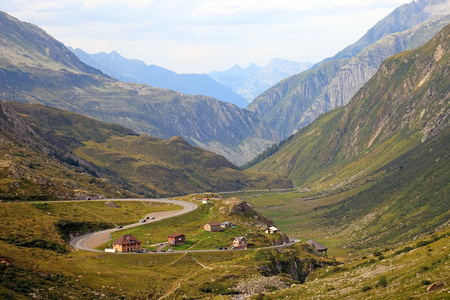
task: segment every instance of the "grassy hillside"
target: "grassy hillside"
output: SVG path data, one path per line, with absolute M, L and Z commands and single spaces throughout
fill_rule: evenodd
M 5 159 L 3 166 L 4 177 L 0 181 L 1 192 L 6 199 L 84 198 L 103 193 L 106 197 L 128 197 L 140 195 L 153 197 L 179 195 L 205 191 L 239 190 L 246 188 L 270 188 L 291 186 L 290 181 L 272 173 L 242 171 L 224 158 L 214 153 L 190 145 L 180 137 L 165 140 L 138 134 L 119 125 L 105 123 L 70 112 L 40 105 L 9 102 L 1 103 L 3 112 L 0 119 L 4 129 L 0 133 L 8 142 L 2 145 Z M 79 173 L 73 177 L 68 174 Z
M 254 170 L 275 171 L 290 178 L 296 185 L 329 188 L 336 188 L 372 173 L 396 158 L 421 144 L 448 127 L 450 81 L 447 76 L 449 67 L 449 45 L 447 37 L 450 27 L 447 27 L 428 43 L 414 51 L 407 51 L 390 58 L 383 63 L 380 69 L 364 87 L 359 91 L 348 105 L 324 114 L 314 123 L 300 131 L 276 153 L 252 168 Z
M 167 242 L 167 236 L 173 233 L 180 233 L 186 236 L 186 245 L 178 245 L 170 248 L 177 251 L 186 249 L 195 250 L 216 249 L 219 247 L 225 247 L 230 248 L 235 237 L 242 236 L 247 236 L 249 248 L 253 248 L 276 245 L 285 242 L 289 242 L 288 237 L 281 233 L 265 234 L 264 230 L 274 225 L 272 221 L 254 211 L 244 202 L 238 199 L 224 199 L 216 198 L 209 204 L 203 204 L 195 211 L 186 216 L 185 215 L 133 228 L 126 231 L 144 242 L 143 246 L 149 250 L 156 249 L 153 245 Z M 209 222 L 225 222 L 227 221 L 236 225 L 236 228 L 229 228 L 220 232 L 209 232 L 205 231 L 203 226 Z M 125 233 L 121 231 L 113 233 L 112 241 Z M 97 247 L 100 251 L 111 246 L 109 242 Z M 183 200 L 190 200 L 195 199 L 195 195 L 182 197 Z
M 311 248 L 298 244 L 278 250 L 273 249 L 241 251 L 226 251 L 210 253 L 133 254 L 127 255 L 69 250 L 55 226 L 62 220 L 84 222 L 91 230 L 102 225 L 90 214 L 84 213 L 84 208 L 100 214 L 102 218 L 111 219 L 116 218 L 124 225 L 142 214 L 168 207 L 153 204 L 149 207 L 140 202 L 116 202 L 120 208 L 107 207 L 101 202 L 62 203 L 1 203 L 0 220 L 3 224 L 0 228 L 0 298 L 5 299 L 39 298 L 78 299 L 116 298 L 155 299 L 166 296 L 170 299 L 231 299 L 235 296 L 246 293 L 257 299 L 279 299 L 287 296 L 301 299 L 336 298 L 351 299 L 378 298 L 402 299 L 406 296 L 421 299 L 433 297 L 444 298 L 449 289 L 448 284 L 432 293 L 427 293 L 426 289 L 431 283 L 448 279 L 449 232 L 445 231 L 419 239 L 412 243 L 390 248 L 382 247 L 366 254 L 355 253 L 347 263 L 338 265 L 336 261 L 315 256 Z M 147 224 L 140 228 L 149 239 L 159 240 L 158 235 L 162 238 L 168 233 L 183 231 L 209 220 L 228 219 L 234 216 L 221 213 L 221 207 L 228 207 L 227 201 L 217 199 L 196 211 L 169 222 Z M 257 214 L 235 215 L 233 221 L 250 230 L 258 228 L 251 225 Z M 215 239 L 198 235 L 194 236 L 196 241 Z M 333 255 L 335 250 L 331 247 L 328 254 Z M 22 235 L 22 240 L 10 237 Z
M 448 299 L 450 271 L 449 260 L 450 250 L 447 245 L 450 243 L 449 230 L 394 249 L 379 249 L 369 255 L 360 257 L 342 265 L 320 269 L 309 276 L 307 282 L 302 285 L 295 285 L 289 289 L 264 294 L 264 299 L 283 299 L 288 297 L 292 299 Z M 432 284 L 441 282 L 445 285 L 429 293 L 427 290 Z
M 425 234 L 430 234 L 438 228 L 443 229 L 449 227 L 450 187 L 449 183 L 450 171 L 450 129 L 446 129 L 440 134 L 429 141 L 413 149 L 370 175 L 336 189 L 295 190 L 281 193 L 276 191 L 229 194 L 245 199 L 257 210 L 277 222 L 282 230 L 290 235 L 304 239 L 314 238 L 325 244 L 341 249 L 338 256 L 345 256 L 356 249 L 372 249 L 378 247 L 388 247 L 414 239 Z
M 167 208 L 159 205 L 147 206 L 140 202 L 116 202 L 120 208 L 107 207 L 101 202 L 78 201 L 62 203 L 2 203 L 0 213 L 2 223 L 8 225 L 11 230 L 2 225 L 0 231 L 0 258 L 9 264 L 0 262 L 0 296 L 5 299 L 28 296 L 32 292 L 39 298 L 99 298 L 102 294 L 110 298 L 122 297 L 140 299 L 156 299 L 168 293 L 171 298 L 188 297 L 207 299 L 220 295 L 232 295 L 242 293 L 234 288 L 239 286 L 240 290 L 253 288 L 255 277 L 260 281 L 256 286 L 278 286 L 283 287 L 302 282 L 311 270 L 320 266 L 337 264 L 332 260 L 311 255 L 311 249 L 299 245 L 281 250 L 222 251 L 209 253 L 135 254 L 128 255 L 69 251 L 59 229 L 62 221 L 85 225 L 82 230 L 109 227 L 103 220 L 114 219 L 121 224 L 133 222 L 142 214 Z M 214 220 L 230 220 L 239 225 L 235 233 L 247 235 L 253 247 L 273 243 L 273 234 L 256 236 L 254 232 L 262 232 L 261 226 L 269 221 L 248 208 L 243 214 L 235 207 L 242 207 L 242 203 L 235 199 L 221 200 L 217 199 L 192 213 L 169 220 L 144 225 L 139 228 L 124 230 L 120 233 L 133 233 L 143 240 L 164 241 L 169 233 L 181 232 L 188 234 L 188 246 L 200 249 L 216 247 L 218 243 L 229 243 L 219 235 L 231 235 L 227 232 L 208 234 L 202 232 L 204 222 Z M 189 234 L 197 232 L 194 246 L 190 242 Z M 93 217 L 87 210 L 99 215 Z
M 390 246 L 431 233 L 438 228 L 447 228 L 449 219 L 450 179 L 449 141 L 450 87 L 449 75 L 450 66 L 449 41 L 450 27 L 447 26 L 427 44 L 415 50 L 401 53 L 385 61 L 378 72 L 355 96 L 348 105 L 324 114 L 280 146 L 278 151 L 252 168 L 254 170 L 275 171 L 287 176 L 303 192 L 279 195 L 262 195 L 249 201 L 260 211 L 281 224 L 282 229 L 291 234 L 318 238 L 324 243 L 334 244 L 341 249 L 363 249 L 381 246 Z

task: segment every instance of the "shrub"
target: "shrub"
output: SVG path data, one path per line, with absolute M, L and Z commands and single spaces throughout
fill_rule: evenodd
M 363 292 L 365 292 L 373 288 L 370 286 L 364 286 L 362 289 Z
M 386 276 L 385 277 L 384 275 L 380 277 L 376 286 L 379 287 L 386 287 L 388 284 Z
M 70 240 L 71 236 L 85 233 L 93 231 L 98 230 L 106 229 L 111 227 L 111 225 L 104 223 L 98 223 L 78 221 L 64 220 L 60 220 L 54 224 L 54 225 L 61 237 L 66 241 Z
M 379 251 L 375 251 L 374 253 L 373 251 L 373 255 L 376 257 L 383 255 L 381 254 L 383 253 Z
M 430 285 L 431 283 L 431 281 L 427 279 L 423 279 L 421 282 L 421 285 Z
M 47 203 L 32 203 L 32 206 L 38 209 L 44 210 L 49 208 L 49 204 Z
M 12 235 L 5 239 L 6 243 L 7 242 L 14 245 L 23 247 L 36 248 L 46 249 L 54 251 L 58 253 L 65 253 L 67 252 L 67 248 L 63 245 L 50 241 L 39 238 L 28 240 L 25 238 L 20 236 L 14 235 Z
M 401 254 L 402 253 L 408 252 L 414 249 L 414 248 L 410 246 L 406 246 L 408 247 L 405 247 L 396 251 L 394 254 L 395 255 Z
M 384 255 L 380 255 L 379 257 L 378 255 L 378 260 L 380 260 L 380 261 L 386 258 L 385 257 Z

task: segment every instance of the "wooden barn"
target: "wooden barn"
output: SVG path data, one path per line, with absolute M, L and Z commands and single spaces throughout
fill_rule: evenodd
M 180 245 L 185 244 L 185 235 L 181 234 L 176 234 L 176 233 L 168 236 L 168 243 L 171 245 Z
M 217 232 L 221 230 L 221 223 L 217 222 L 210 222 L 212 223 L 208 223 L 204 225 L 204 230 L 211 232 Z

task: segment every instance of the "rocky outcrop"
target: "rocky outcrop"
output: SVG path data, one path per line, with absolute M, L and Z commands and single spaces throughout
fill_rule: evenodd
M 251 218 L 254 221 L 253 224 L 243 224 L 246 225 L 250 225 L 258 227 L 263 230 L 269 227 L 274 225 L 273 221 L 257 212 L 246 202 L 242 200 L 236 198 L 232 199 L 224 200 L 224 204 L 228 205 L 228 212 L 232 215 L 244 215 Z
M 255 255 L 260 256 L 264 256 L 267 262 L 259 268 L 262 275 L 267 277 L 284 273 L 290 275 L 295 280 L 302 282 L 304 282 L 308 274 L 312 271 L 327 264 L 337 264 L 336 262 L 330 261 L 325 262 L 315 258 L 310 258 L 300 257 L 295 249 L 279 249 L 277 250 L 261 250 Z

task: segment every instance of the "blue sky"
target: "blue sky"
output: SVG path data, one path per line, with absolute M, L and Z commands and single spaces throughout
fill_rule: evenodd
M 91 53 L 116 51 L 125 57 L 139 59 L 148 64 L 154 64 L 181 73 L 205 73 L 215 70 L 225 70 L 236 64 L 245 67 L 252 63 L 262 66 L 266 64 L 273 58 L 280 58 L 302 62 L 317 62 L 336 53 L 356 41 L 374 25 L 397 7 L 410 1 L 398 0 L 193 0 L 55 0 L 1 0 L 0 9 L 22 21 L 33 23 L 66 45 Z

